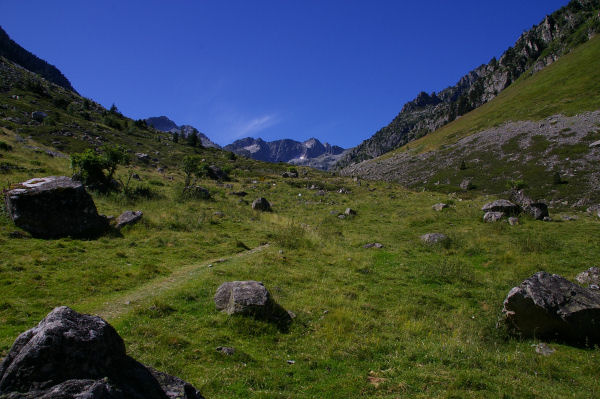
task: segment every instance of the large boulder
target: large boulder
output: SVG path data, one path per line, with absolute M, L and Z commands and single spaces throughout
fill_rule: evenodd
M 502 212 L 508 215 L 515 215 L 519 214 L 521 210 L 519 206 L 509 201 L 504 199 L 500 199 L 486 204 L 480 209 L 485 212 Z
M 268 200 L 262 197 L 255 199 L 252 203 L 252 209 L 260 211 L 271 211 L 271 205 Z
M 511 198 L 515 203 L 521 207 L 524 212 L 532 217 L 537 220 L 543 220 L 544 218 L 549 216 L 548 208 L 547 204 L 542 201 L 535 201 L 529 197 L 525 194 L 524 190 L 513 190 L 511 194 Z
M 99 398 L 132 399 L 173 399 L 177 398 L 200 399 L 201 395 L 190 385 L 178 379 L 148 368 L 126 355 L 123 341 L 111 325 L 99 317 L 79 314 L 66 306 L 55 308 L 35 327 L 21 334 L 16 340 L 4 361 L 0 365 L 0 397 L 19 398 L 73 399 L 78 398 L 95 399 Z
M 216 291 L 214 298 L 216 309 L 230 315 L 237 314 L 252 316 L 257 318 L 276 322 L 278 324 L 285 325 L 291 323 L 291 317 L 288 312 L 275 302 L 266 287 L 260 282 L 251 280 L 249 281 L 235 281 L 223 283 Z
M 31 233 L 34 237 L 53 238 L 69 236 L 80 237 L 88 237 L 98 235 L 107 229 L 108 221 L 105 217 L 98 214 L 96 207 L 91 197 L 86 191 L 81 182 L 76 181 L 64 176 L 50 176 L 50 177 L 31 179 L 18 185 L 6 193 L 5 202 L 9 215 L 16 225 Z
M 499 324 L 504 324 L 510 332 L 526 337 L 534 337 L 538 339 L 553 339 L 579 345 L 590 346 L 600 343 L 600 292 L 581 287 L 558 275 L 541 271 L 526 279 L 520 286 L 512 288 L 505 299 Z

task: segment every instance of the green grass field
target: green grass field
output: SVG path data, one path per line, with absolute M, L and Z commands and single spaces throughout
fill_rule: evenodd
M 144 210 L 141 223 L 95 240 L 17 238 L 17 229 L 4 213 L 0 217 L 0 355 L 5 355 L 19 333 L 33 326 L 55 306 L 67 305 L 79 311 L 102 315 L 122 334 L 130 355 L 146 364 L 188 380 L 208 398 L 337 398 L 360 397 L 393 398 L 588 398 L 600 397 L 600 351 L 549 343 L 557 352 L 545 358 L 534 351 L 538 341 L 511 338 L 495 326 L 504 298 L 510 289 L 535 272 L 545 270 L 572 279 L 579 272 L 598 264 L 600 220 L 581 213 L 576 221 L 562 222 L 559 214 L 552 215 L 556 222 L 546 223 L 523 218 L 519 226 L 483 223 L 480 208 L 489 198 L 408 191 L 394 184 L 357 182 L 302 168 L 299 179 L 281 179 L 282 166 L 240 159 L 231 163 L 233 189 L 206 179 L 200 183 L 211 191 L 212 200 L 182 200 L 180 194 L 183 176 L 174 165 L 166 175 L 137 165 L 132 167 L 156 195 L 151 199 L 131 200 L 117 194 L 93 194 L 100 213 L 114 216 L 127 209 Z M 216 312 L 212 297 L 221 282 L 246 279 L 261 280 L 281 305 L 297 315 L 287 333 L 266 322 Z M 5 170 L 0 176 L 3 188 L 22 180 L 48 175 L 69 175 L 68 159 L 53 158 L 24 146 L 42 144 L 17 142 L 13 131 L 3 130 L 0 140 L 14 147 L 12 151 L 0 150 L 0 161 L 22 167 Z M 248 202 L 263 195 L 273 204 L 273 213 L 258 213 L 228 191 L 246 190 Z M 418 238 L 428 232 L 443 232 L 451 238 L 450 245 L 427 247 Z M 235 355 L 226 356 L 214 350 L 218 346 L 235 346 Z M 336 215 L 350 206 L 358 215 L 341 220 Z M 436 202 L 448 202 L 452 207 L 437 213 L 430 208 Z M 364 249 L 364 243 L 382 242 L 384 249 Z M 327 190 L 323 196 L 307 188 L 314 184 Z M 343 186 L 350 194 L 336 193 Z

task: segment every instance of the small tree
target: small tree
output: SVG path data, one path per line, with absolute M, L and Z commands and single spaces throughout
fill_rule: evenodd
M 174 135 L 173 136 L 172 138 L 174 143 L 178 143 L 179 141 L 179 134 L 180 133 L 176 132 L 172 134 Z
M 196 147 L 198 143 L 198 136 L 197 131 L 194 130 L 187 138 L 187 143 L 192 147 Z
M 185 179 L 184 186 L 187 187 L 191 184 L 191 180 L 193 176 L 197 176 L 200 171 L 200 164 L 201 160 L 199 156 L 195 155 L 189 155 L 184 157 L 182 164 L 182 168 L 185 175 Z

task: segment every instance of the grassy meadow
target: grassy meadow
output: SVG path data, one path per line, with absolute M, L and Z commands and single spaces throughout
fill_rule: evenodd
M 129 354 L 142 362 L 191 382 L 208 398 L 592 398 L 600 396 L 600 351 L 549 343 L 557 352 L 547 357 L 534 352 L 538 341 L 509 337 L 495 325 L 508 290 L 541 269 L 573 279 L 578 272 L 598 265 L 600 220 L 579 212 L 575 221 L 563 221 L 560 214 L 550 211 L 555 222 L 540 222 L 523 217 L 519 226 L 482 223 L 481 205 L 494 198 L 409 191 L 393 184 L 355 181 L 300 167 L 297 180 L 280 177 L 285 167 L 240 159 L 231 163 L 231 186 L 209 180 L 199 182 L 211 192 L 211 200 L 185 200 L 181 198 L 183 175 L 174 166 L 164 173 L 140 166 L 131 166 L 152 195 L 134 200 L 119 194 L 92 193 L 100 214 L 116 215 L 127 209 L 144 211 L 144 218 L 137 224 L 95 240 L 58 239 L 44 240 L 21 235 L 5 213 L 0 214 L 0 357 L 6 354 L 19 333 L 37 324 L 54 306 L 67 305 L 79 311 L 104 316 L 124 338 Z M 266 322 L 216 312 L 212 297 L 221 282 L 248 279 L 262 281 L 280 305 L 297 314 L 288 332 Z M 0 177 L 3 187 L 34 177 L 70 174 L 68 159 L 54 158 L 26 147 L 6 128 L 0 136 L 13 150 L 0 150 L 0 161 L 21 167 L 4 169 Z M 451 237 L 448 244 L 430 247 L 420 243 L 420 235 L 438 231 Z M 248 203 L 262 195 L 272 203 L 272 213 L 254 212 Z M 450 203 L 450 208 L 437 213 L 430 208 L 436 202 Z M 236 348 L 231 357 L 214 350 L 220 345 Z M 358 212 L 354 217 L 337 218 L 348 206 Z M 375 241 L 385 245 L 380 249 L 362 247 Z M 228 192 L 242 190 L 249 194 L 243 199 Z M 44 147 L 30 140 L 26 145 Z M 351 193 L 337 193 L 341 187 Z

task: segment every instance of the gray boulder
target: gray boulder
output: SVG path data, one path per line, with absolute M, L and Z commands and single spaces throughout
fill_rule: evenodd
M 432 209 L 436 211 L 441 211 L 449 207 L 447 204 L 443 203 L 437 203 L 432 206 Z
M 126 211 L 120 215 L 116 220 L 116 225 L 114 226 L 118 229 L 120 229 L 125 226 L 137 223 L 141 219 L 143 215 L 143 211 Z
M 598 290 L 600 286 L 600 268 L 596 267 L 591 267 L 585 271 L 578 274 L 575 279 L 579 283 L 583 285 L 587 285 L 588 288 Z
M 344 211 L 344 215 L 348 216 L 355 215 L 358 213 L 354 210 L 350 208 L 346 208 L 345 213 Z
M 535 274 L 524 281 L 521 285 L 510 290 L 505 300 L 499 324 L 504 324 L 509 332 L 526 337 L 534 337 L 538 339 L 553 339 L 579 345 L 591 346 L 600 343 L 600 292 L 584 288 L 569 281 L 559 275 L 551 274 L 542 271 Z
M 474 188 L 474 186 L 472 182 L 472 179 L 468 178 L 465 178 L 460 184 L 459 186 L 461 189 L 466 191 Z
M 216 291 L 214 298 L 216 309 L 230 315 L 237 314 L 249 316 L 274 322 L 282 326 L 287 326 L 291 321 L 291 315 L 273 300 L 268 290 L 264 287 L 263 282 L 251 281 L 235 281 L 223 283 Z
M 229 178 L 227 174 L 219 167 L 215 165 L 210 165 L 207 169 L 207 173 L 210 178 L 214 180 L 228 180 Z
M 367 249 L 372 248 L 380 249 L 384 247 L 383 244 L 376 242 L 374 243 L 369 243 L 364 245 L 363 248 Z
M 80 237 L 89 237 L 99 235 L 109 227 L 107 218 L 98 214 L 94 202 L 81 183 L 64 176 L 50 176 L 50 177 L 31 179 L 18 185 L 6 193 L 5 202 L 9 215 L 15 224 L 37 237 L 48 238 L 53 238 L 69 236 Z
M 252 203 L 252 209 L 265 212 L 271 211 L 271 205 L 268 200 L 262 197 L 255 199 Z
M 519 214 L 521 210 L 519 206 L 509 201 L 504 199 L 500 199 L 486 204 L 480 209 L 485 212 L 502 212 L 508 215 L 515 215 Z
M 433 245 L 442 243 L 447 241 L 448 237 L 444 234 L 440 233 L 429 233 L 421 236 L 420 238 L 422 242 L 428 245 Z
M 48 116 L 45 112 L 41 111 L 35 111 L 31 113 L 31 118 L 38 122 L 43 122 L 46 117 Z
M 500 221 L 505 215 L 504 212 L 493 212 L 489 211 L 491 212 L 486 212 L 483 217 L 484 222 L 488 223 Z
M 589 143 L 589 148 L 591 148 L 600 147 L 600 140 L 594 142 L 590 144 Z
M 35 327 L 21 334 L 16 340 L 4 361 L 0 365 L 0 397 L 19 398 L 71 399 L 79 398 L 94 399 L 106 398 L 125 399 L 159 399 L 176 398 L 199 399 L 203 397 L 190 385 L 177 378 L 150 369 L 126 355 L 123 340 L 107 322 L 96 316 L 82 315 L 65 306 L 54 309 Z
M 509 217 L 508 219 L 508 223 L 512 226 L 519 225 L 519 219 L 516 217 Z
M 532 217 L 537 220 L 543 220 L 544 218 L 549 216 L 548 208 L 547 204 L 542 201 L 535 201 L 529 197 L 525 194 L 524 190 L 513 190 L 511 194 L 511 199 L 522 208 L 523 212 L 530 215 Z

